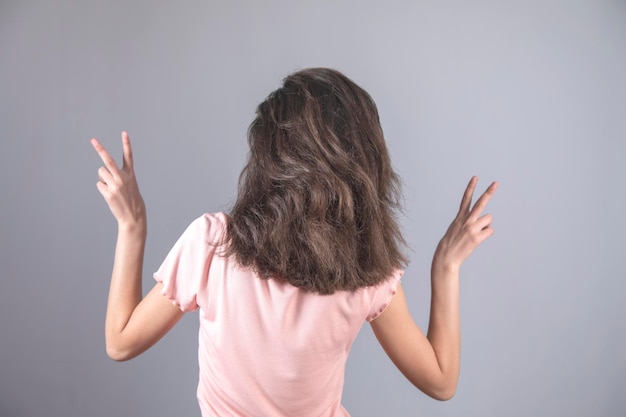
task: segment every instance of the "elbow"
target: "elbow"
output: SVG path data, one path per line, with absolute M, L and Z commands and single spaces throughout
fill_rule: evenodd
M 106 353 L 109 358 L 117 362 L 122 362 L 130 360 L 136 356 L 131 350 L 125 348 L 119 341 L 106 339 Z
M 433 375 L 429 378 L 419 378 L 412 379 L 407 377 L 412 384 L 419 390 L 428 396 L 439 401 L 447 401 L 452 399 L 456 394 L 458 378 L 448 377 L 439 373 L 437 376 Z
M 428 393 L 432 398 L 443 402 L 443 401 L 447 401 L 451 399 L 455 396 L 456 392 L 456 386 L 451 387 L 442 389 L 440 389 L 431 391 L 433 392 Z
M 110 359 L 116 362 L 123 362 L 127 361 L 132 358 L 126 355 L 115 352 L 111 352 L 107 350 L 107 354 Z
M 107 356 L 112 360 L 118 362 L 122 362 L 130 360 L 133 356 L 130 355 L 126 352 L 125 351 L 113 348 L 108 345 L 107 344 L 106 350 Z
M 451 399 L 455 396 L 457 387 L 457 381 L 456 379 L 453 381 L 450 380 L 446 381 L 440 381 L 440 383 L 432 385 L 426 393 L 427 394 L 434 399 L 440 401 L 447 401 Z
M 457 380 L 449 380 L 442 379 L 435 381 L 431 381 L 431 383 L 420 386 L 416 385 L 427 395 L 432 398 L 439 401 L 447 401 L 451 399 L 455 396 L 457 387 Z

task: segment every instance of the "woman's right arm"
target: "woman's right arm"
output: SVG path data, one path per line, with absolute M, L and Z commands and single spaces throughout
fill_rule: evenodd
M 428 332 L 426 336 L 415 323 L 409 312 L 404 292 L 401 286 L 389 305 L 381 315 L 371 322 L 372 328 L 381 345 L 393 362 L 411 383 L 428 395 L 439 400 L 447 400 L 453 397 L 455 393 L 460 369 L 460 325 L 459 302 L 459 271 L 462 263 L 483 241 L 493 234 L 490 215 L 481 215 L 487 203 L 497 188 L 497 183 L 492 183 L 471 209 L 470 206 L 477 179 L 473 176 L 465 191 L 458 214 L 439 243 L 433 259 L 431 270 L 431 306 Z
M 117 361 L 124 361 L 135 357 L 149 348 L 168 332 L 180 319 L 185 314 L 162 295 L 163 285 L 158 282 L 147 295 L 142 298 L 142 270 L 147 226 L 145 205 L 137 184 L 134 172 L 131 144 L 127 132 L 122 132 L 123 164 L 120 168 L 105 148 L 96 139 L 92 139 L 92 144 L 104 164 L 98 171 L 97 187 L 108 205 L 118 224 L 118 234 L 108 298 L 105 327 L 106 348 L 108 356 Z

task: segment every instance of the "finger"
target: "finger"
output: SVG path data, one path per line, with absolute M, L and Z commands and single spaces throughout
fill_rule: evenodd
M 105 199 L 107 199 L 107 197 L 109 194 L 107 186 L 102 182 L 100 181 L 96 183 L 96 186 L 98 190 Z
M 478 236 L 478 240 L 480 244 L 481 243 L 484 242 L 487 238 L 491 237 L 495 232 L 495 230 L 491 227 L 490 226 L 482 230 Z
M 493 181 L 486 190 L 480 197 L 476 202 L 471 211 L 471 215 L 478 217 L 484 209 L 498 187 L 498 183 Z
M 99 155 L 105 166 L 113 176 L 119 175 L 119 169 L 115 161 L 110 155 L 107 150 L 103 147 L 96 138 L 91 139 L 91 143 L 94 148 Z
M 126 131 L 123 131 L 121 135 L 122 136 L 123 156 L 123 167 L 128 167 L 132 169 L 133 165 L 133 158 L 129 135 Z
M 479 217 L 475 224 L 479 231 L 480 230 L 484 230 L 489 227 L 490 227 L 493 219 L 492 218 L 491 214 L 486 214 L 480 217 Z
M 474 175 L 470 180 L 467 186 L 461 201 L 459 212 L 465 212 L 469 211 L 469 209 L 478 178 Z
M 108 170 L 107 168 L 103 166 L 98 169 L 98 175 L 99 181 L 105 184 L 106 185 L 111 184 L 114 180 L 113 176 L 112 175 Z

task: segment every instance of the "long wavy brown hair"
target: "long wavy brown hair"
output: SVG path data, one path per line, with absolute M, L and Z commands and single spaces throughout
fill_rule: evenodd
M 322 294 L 331 294 L 337 290 L 352 290 L 377 284 L 387 279 L 394 270 L 404 267 L 407 260 L 402 251 L 405 244 L 396 219 L 401 197 L 399 179 L 392 168 L 375 103 L 368 93 L 338 71 L 324 68 L 313 68 L 295 72 L 284 79 L 282 87 L 271 93 L 258 107 L 248 132 L 249 159 L 239 178 L 238 196 L 229 216 L 226 238 L 226 255 L 233 255 L 241 265 L 252 268 L 260 277 L 286 280 L 294 286 Z

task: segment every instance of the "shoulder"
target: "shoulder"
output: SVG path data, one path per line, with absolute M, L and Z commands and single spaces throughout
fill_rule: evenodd
M 221 229 L 225 229 L 227 225 L 228 221 L 228 217 L 226 213 L 222 212 L 215 213 L 205 213 L 195 221 L 202 221 L 205 226 L 209 228 Z
M 186 233 L 203 239 L 208 243 L 215 244 L 221 243 L 226 232 L 227 224 L 227 215 L 221 211 L 217 213 L 205 213 L 191 222 L 187 229 Z
M 190 222 L 174 246 L 186 247 L 190 246 L 205 247 L 212 250 L 225 243 L 226 234 L 227 216 L 223 213 L 205 213 Z

